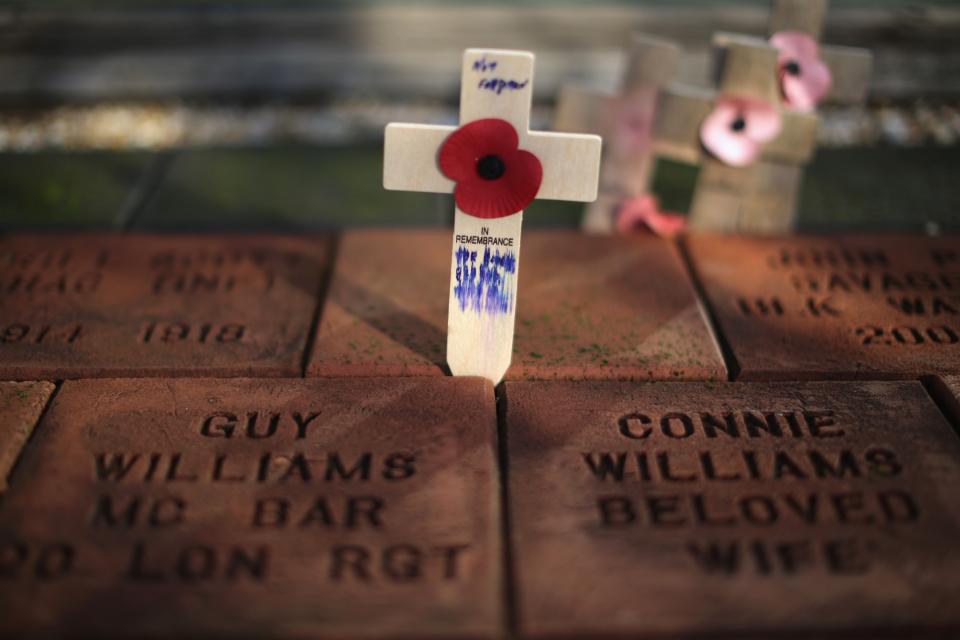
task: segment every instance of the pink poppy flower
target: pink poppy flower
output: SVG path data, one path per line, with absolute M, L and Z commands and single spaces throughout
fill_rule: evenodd
M 784 31 L 774 34 L 770 39 L 770 44 L 779 50 L 778 62 L 781 90 L 785 104 L 794 109 L 804 111 L 813 110 L 829 91 L 832 84 L 832 78 L 830 70 L 820 57 L 818 44 L 810 35 L 797 31 Z
M 617 215 L 617 231 L 622 234 L 629 234 L 646 228 L 659 236 L 666 238 L 672 238 L 685 229 L 687 222 L 686 217 L 678 214 L 664 212 L 660 210 L 658 201 L 652 194 L 645 194 L 633 198 L 624 202 L 619 209 Z
M 766 102 L 754 99 L 733 97 L 719 97 L 711 113 L 704 119 L 700 129 L 700 139 L 705 148 L 716 157 L 727 164 L 740 167 L 751 164 L 760 155 L 763 145 L 776 137 L 780 132 L 782 124 L 781 115 L 776 107 Z

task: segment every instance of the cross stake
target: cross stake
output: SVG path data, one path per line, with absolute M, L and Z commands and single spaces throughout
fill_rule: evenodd
M 496 384 L 503 378 L 512 358 L 516 303 L 522 211 L 496 218 L 478 218 L 456 207 L 448 313 L 447 362 L 454 376 L 483 376 Z M 483 119 L 499 119 L 510 123 L 519 136 L 519 148 L 534 154 L 542 167 L 542 181 L 535 198 L 589 202 L 596 198 L 602 140 L 598 136 L 529 131 L 529 117 L 532 100 L 534 56 L 530 52 L 470 49 L 464 52 L 461 77 L 460 125 Z M 456 127 L 393 123 L 386 127 L 384 154 L 384 188 L 392 190 L 450 193 L 456 185 L 440 171 L 437 158 L 439 149 Z M 488 158 L 476 158 L 476 170 L 483 175 L 482 161 Z

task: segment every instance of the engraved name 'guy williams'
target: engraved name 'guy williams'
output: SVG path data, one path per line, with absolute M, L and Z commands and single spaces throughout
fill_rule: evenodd
M 0 601 L 9 605 L 10 615 L 0 616 L 0 637 L 27 637 L 55 622 L 83 636 L 102 637 L 119 628 L 132 635 L 242 635 L 252 628 L 269 628 L 277 637 L 338 635 L 379 637 L 384 629 L 406 636 L 484 636 L 498 624 L 494 460 L 490 387 L 484 380 L 440 379 L 420 380 L 129 379 L 67 381 L 43 417 L 32 444 L 20 458 L 19 481 L 4 496 L 0 519 Z M 113 607 L 109 616 L 100 615 L 104 602 Z

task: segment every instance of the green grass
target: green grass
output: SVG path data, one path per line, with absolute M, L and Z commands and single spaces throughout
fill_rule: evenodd
M 807 172 L 800 201 L 800 228 L 813 230 L 860 229 L 887 230 L 923 230 L 926 224 L 933 223 L 946 230 L 960 231 L 960 147 L 879 147 L 820 150 Z
M 323 229 L 352 226 L 381 225 L 395 226 L 444 224 L 453 215 L 443 210 L 440 197 L 436 195 L 385 191 L 381 185 L 381 151 L 380 147 L 320 147 L 295 146 L 258 149 L 215 149 L 183 151 L 175 157 L 163 182 L 137 222 L 139 228 L 247 228 Z
M 356 147 L 281 146 L 258 149 L 210 149 L 182 151 L 175 155 L 160 183 L 136 220 L 136 227 L 146 229 L 274 229 L 283 230 L 336 228 L 358 226 L 427 226 L 450 225 L 454 205 L 450 196 L 384 191 L 381 185 L 381 147 L 374 145 Z M 805 230 L 923 230 L 930 222 L 947 231 L 960 231 L 960 147 L 877 148 L 821 149 L 806 173 L 800 204 L 799 228 Z M 91 228 L 115 226 L 151 158 L 147 153 L 87 153 L 0 154 L 0 228 Z M 665 210 L 686 211 L 698 171 L 693 167 L 665 161 L 658 164 L 653 185 Z M 583 208 L 581 204 L 537 200 L 525 211 L 525 226 L 577 227 Z
M 99 228 L 116 226 L 122 222 L 121 217 L 132 191 L 139 181 L 151 158 L 147 153 L 87 152 L 83 153 L 4 153 L 0 157 L 0 229 L 33 228 Z
M 813 231 L 870 230 L 922 231 L 931 223 L 945 230 L 960 231 L 960 147 L 922 147 L 910 148 L 881 146 L 868 148 L 820 149 L 805 173 L 799 204 L 798 229 Z M 670 161 L 660 161 L 657 166 L 653 186 L 665 210 L 688 211 L 697 173 L 696 167 Z

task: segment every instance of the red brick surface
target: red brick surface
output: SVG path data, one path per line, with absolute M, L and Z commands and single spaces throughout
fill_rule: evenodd
M 368 379 L 364 380 L 97 380 L 65 382 L 27 448 L 0 510 L 1 603 L 0 636 L 167 637 L 341 638 L 346 637 L 484 637 L 496 635 L 501 623 L 499 510 L 495 463 L 496 419 L 491 385 L 481 379 Z
M 598 237 L 563 231 L 527 231 L 522 237 L 514 357 L 507 379 L 530 378 L 718 379 L 725 376 L 722 360 L 710 334 L 674 246 L 659 239 Z M 449 230 L 414 232 L 357 231 L 344 234 L 330 291 L 322 316 L 307 375 L 330 376 L 437 375 L 444 371 L 451 240 Z
M 445 230 L 403 231 L 379 231 L 348 231 L 341 237 L 332 281 L 321 314 L 319 326 L 307 372 L 307 376 L 362 376 L 443 375 L 446 349 L 447 303 L 452 240 L 450 232 Z
M 8 474 L 15 464 L 22 448 L 30 436 L 54 389 L 54 384 L 47 382 L 0 382 L 0 493 L 6 490 Z
M 64 378 L 118 376 L 256 375 L 261 376 L 298 375 L 317 302 L 318 290 L 327 262 L 329 240 L 325 237 L 89 235 L 47 236 L 8 236 L 0 239 L 0 375 L 15 378 Z
M 897 637 L 952 637 L 960 631 L 960 443 L 919 382 L 700 383 L 508 382 L 505 389 L 510 516 L 519 629 L 525 637 L 565 636 L 684 637 L 719 634 L 725 637 L 876 637 L 879 632 Z
M 675 245 L 652 237 L 593 237 L 565 231 L 526 231 L 522 240 L 515 351 L 501 400 L 508 504 L 500 505 L 494 393 L 486 380 L 444 377 L 451 231 L 366 231 L 343 233 L 329 290 L 322 291 L 332 247 L 331 237 L 74 235 L 0 237 L 0 378 L 119 377 L 65 382 L 54 400 L 51 382 L 0 382 L 0 493 L 0 576 L 0 636 L 360 638 L 504 637 L 509 618 L 523 637 L 958 637 L 960 626 L 960 240 L 889 236 L 765 238 L 695 235 L 686 240 L 695 271 L 743 382 L 729 383 L 719 351 Z M 321 310 L 305 379 L 267 379 L 300 375 L 316 311 Z M 502 508 L 509 509 L 510 554 L 503 549 Z M 796 381 L 805 378 L 875 378 L 871 381 Z
M 693 264 L 739 367 L 741 379 L 858 378 L 878 377 L 908 378 L 937 373 L 960 373 L 960 237 L 927 238 L 916 236 L 856 236 L 765 238 L 695 235 L 687 240 Z

